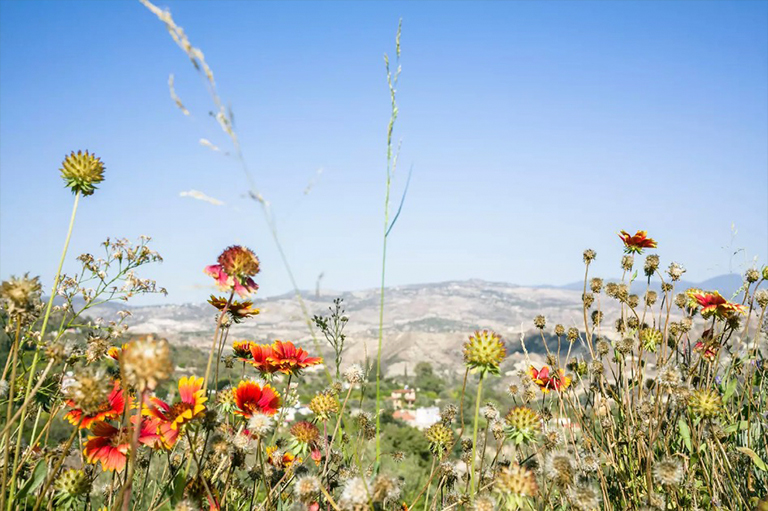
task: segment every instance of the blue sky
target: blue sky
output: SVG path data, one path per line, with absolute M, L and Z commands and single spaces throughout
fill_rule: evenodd
M 324 288 L 345 290 L 375 287 L 379 281 L 385 166 L 385 133 L 390 109 L 382 56 L 393 53 L 397 19 L 403 19 L 400 115 L 395 136 L 404 143 L 392 194 L 396 208 L 410 165 L 414 170 L 407 201 L 389 242 L 388 283 L 392 285 L 474 278 L 525 284 L 562 284 L 581 279 L 583 248 L 597 249 L 596 273 L 606 276 L 618 275 L 621 248 L 616 231 L 646 229 L 658 242 L 663 264 L 681 261 L 694 281 L 742 269 L 755 257 L 764 265 L 768 250 L 768 1 L 732 2 L 674 1 L 418 2 L 164 2 L 213 68 L 221 96 L 233 109 L 244 152 L 264 195 L 272 202 L 285 248 L 301 288 L 313 288 L 318 274 L 325 271 Z M 57 171 L 68 151 L 87 148 L 101 157 L 108 168 L 101 190 L 82 201 L 66 269 L 73 271 L 75 255 L 94 250 L 105 237 L 151 235 L 166 263 L 145 272 L 171 291 L 165 302 L 201 301 L 212 289 L 202 270 L 230 243 L 252 246 L 262 259 L 261 294 L 274 296 L 291 288 L 258 206 L 244 197 L 246 186 L 236 162 L 199 145 L 200 137 L 225 147 L 228 141 L 208 116 L 210 102 L 189 61 L 173 42 L 161 23 L 138 2 L 1 1 L 0 11 L 0 278 L 29 271 L 51 284 L 73 202 Z M 185 118 L 168 97 L 168 74 L 175 73 L 176 90 L 193 115 Z M 217 206 L 178 195 L 193 188 L 227 203 Z M 302 191 L 323 170 L 308 196 Z

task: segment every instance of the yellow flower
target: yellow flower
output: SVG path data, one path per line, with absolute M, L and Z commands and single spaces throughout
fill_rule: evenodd
M 499 374 L 499 367 L 501 362 L 506 356 L 506 348 L 500 336 L 492 331 L 484 330 L 475 332 L 464 345 L 464 358 L 465 362 L 469 368 L 480 371 L 482 374 L 486 373 Z

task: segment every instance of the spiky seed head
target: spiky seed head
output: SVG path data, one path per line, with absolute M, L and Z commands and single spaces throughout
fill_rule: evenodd
M 567 334 L 567 338 L 570 342 L 574 342 L 578 339 L 579 333 L 577 328 L 573 327 L 572 327 L 568 329 Z
M 451 403 L 449 403 L 441 410 L 440 414 L 443 424 L 448 425 L 454 420 L 459 411 L 457 406 Z
M 768 280 L 768 266 L 764 266 L 762 269 L 762 279 L 764 280 Z
M 259 260 L 253 251 L 246 247 L 235 245 L 229 247 L 222 252 L 218 259 L 218 262 L 226 274 L 241 281 L 254 276 L 260 272 L 260 265 Z
M 541 330 L 543 330 L 544 329 L 546 325 L 546 321 L 545 316 L 541 315 L 537 315 L 534 319 L 533 322 L 535 327 Z
M 426 431 L 425 435 L 430 444 L 429 447 L 433 454 L 440 458 L 453 441 L 453 430 L 441 423 L 436 423 L 429 427 Z
M 754 298 L 760 307 L 764 309 L 768 306 L 768 290 L 762 289 L 755 292 Z
M 9 316 L 15 320 L 24 323 L 28 323 L 32 321 L 42 307 L 40 298 L 42 290 L 38 277 L 30 278 L 27 272 L 21 277 L 11 276 L 7 281 L 3 281 L 0 285 L 0 304 L 5 309 Z
M 603 279 L 595 277 L 590 280 L 590 288 L 593 293 L 598 294 L 602 291 L 603 285 Z
M 328 419 L 339 411 L 339 405 L 338 400 L 334 396 L 327 392 L 322 392 L 315 395 L 310 402 L 309 407 L 312 412 L 316 414 L 319 419 L 324 421 Z
M 591 485 L 581 484 L 568 489 L 567 495 L 574 508 L 580 511 L 595 511 L 600 509 L 601 499 L 601 495 L 599 491 Z
M 647 290 L 644 296 L 645 303 L 648 307 L 652 306 L 656 303 L 657 299 L 658 296 L 656 292 L 651 290 Z
M 56 486 L 59 491 L 70 496 L 77 497 L 87 494 L 90 490 L 91 486 L 91 482 L 85 472 L 79 469 L 68 469 L 61 474 L 56 481 Z
M 564 325 L 560 324 L 556 324 L 554 329 L 555 335 L 559 337 L 564 335 L 565 333 L 565 329 Z
M 593 249 L 588 249 L 583 252 L 583 260 L 585 264 L 588 264 L 596 258 L 596 253 Z
M 535 474 L 530 470 L 515 463 L 511 465 L 502 467 L 497 474 L 493 486 L 493 491 L 500 494 L 500 499 L 507 507 L 507 509 L 515 509 L 522 508 L 526 501 L 538 495 L 538 486 Z
M 678 263 L 672 262 L 668 268 L 667 272 L 672 281 L 679 281 L 682 276 L 686 271 L 684 267 Z
M 391 457 L 394 463 L 400 463 L 404 461 L 405 457 L 405 453 L 401 451 L 395 451 L 390 454 Z
M 588 309 L 593 305 L 595 299 L 593 294 L 589 292 L 582 294 L 582 301 L 585 308 Z
M 635 344 L 635 340 L 631 337 L 625 337 L 618 341 L 617 340 L 616 346 L 616 350 L 620 353 L 625 355 L 630 353 L 633 351 Z
M 624 271 L 631 271 L 633 267 L 634 263 L 634 257 L 631 255 L 624 255 L 622 258 L 621 262 L 621 266 Z
M 364 382 L 365 374 L 363 368 L 358 364 L 353 364 L 345 371 L 344 376 L 348 383 L 353 384 L 358 384 Z
M 591 314 L 591 318 L 593 325 L 597 326 L 601 323 L 604 316 L 603 312 L 599 310 L 594 310 Z
M 159 383 L 169 378 L 173 370 L 173 365 L 171 361 L 170 346 L 167 340 L 149 334 L 128 344 L 121 354 L 121 360 L 127 382 L 140 390 L 154 390 Z
M 655 481 L 663 486 L 676 486 L 682 483 L 684 475 L 684 471 L 682 462 L 679 458 L 673 457 L 667 457 L 654 463 L 652 471 Z
M 630 308 L 634 309 L 638 307 L 639 303 L 639 296 L 635 294 L 630 294 L 627 298 L 627 304 Z
M 84 196 L 92 195 L 97 188 L 96 186 L 103 181 L 105 167 L 100 159 L 86 150 L 85 152 L 79 151 L 77 153 L 73 152 L 65 158 L 60 169 L 61 175 L 67 187 L 74 193 L 80 193 Z
M 599 356 L 603 356 L 607 354 L 610 350 L 610 344 L 607 340 L 603 339 L 600 339 L 596 344 L 596 349 L 597 353 Z
M 759 280 L 761 276 L 759 271 L 755 268 L 749 268 L 745 273 L 745 281 L 750 284 L 758 281 Z
M 663 339 L 663 335 L 661 331 L 654 329 L 647 328 L 640 331 L 640 341 L 642 345 L 644 350 L 649 351 L 647 352 L 656 353 L 657 347 L 661 345 Z
M 468 367 L 478 371 L 482 374 L 489 373 L 498 375 L 500 363 L 506 356 L 506 348 L 500 336 L 494 332 L 486 330 L 475 332 L 464 345 L 464 360 Z
M 486 495 L 482 495 L 474 499 L 472 506 L 472 511 L 493 511 L 496 509 L 495 502 L 490 496 Z
M 511 409 L 505 417 L 507 437 L 517 445 L 533 442 L 541 429 L 541 418 L 537 412 L 526 406 L 518 406 Z
M 714 389 L 697 389 L 692 392 L 689 398 L 689 405 L 693 414 L 703 418 L 713 418 L 718 416 L 722 410 L 722 398 L 718 391 Z

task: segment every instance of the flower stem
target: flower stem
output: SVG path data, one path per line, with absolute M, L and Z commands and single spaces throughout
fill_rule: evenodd
M 484 374 L 481 372 L 477 390 L 475 412 L 473 430 L 473 434 L 472 453 L 470 461 L 471 485 L 471 494 L 475 493 L 476 486 L 475 463 L 477 441 L 479 421 L 479 414 L 482 391 L 482 386 Z

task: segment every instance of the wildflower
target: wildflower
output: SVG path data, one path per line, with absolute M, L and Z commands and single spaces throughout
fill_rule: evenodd
M 583 253 L 583 260 L 585 264 L 588 264 L 596 258 L 596 253 L 594 250 L 590 249 L 586 249 Z
M 152 334 L 130 343 L 122 350 L 120 357 L 127 382 L 140 390 L 149 389 L 155 389 L 160 382 L 170 377 L 173 367 L 170 357 L 170 346 L 166 339 L 155 338 Z
M 301 463 L 301 458 L 298 458 L 289 452 L 283 452 L 279 450 L 277 446 L 271 446 L 266 448 L 266 456 L 268 464 L 280 469 L 290 469 L 294 463 Z
M 91 429 L 93 436 L 89 436 L 84 448 L 84 454 L 87 461 L 93 464 L 100 461 L 103 471 L 121 471 L 125 466 L 131 443 L 131 430 L 127 428 L 117 428 L 104 421 L 94 422 Z M 156 432 L 156 421 L 142 420 L 141 422 L 138 440 L 139 444 L 154 445 L 158 439 Z
M 560 391 L 567 389 L 571 382 L 571 378 L 565 375 L 564 371 L 562 369 L 558 369 L 554 374 L 550 374 L 550 368 L 544 365 L 541 370 L 537 370 L 534 366 L 530 366 L 528 373 L 532 380 L 539 388 L 543 393 L 547 393 L 551 390 Z
M 294 493 L 298 501 L 305 503 L 316 500 L 320 492 L 320 480 L 315 476 L 303 476 L 305 477 L 298 478 L 294 486 Z
M 508 387 L 507 391 L 510 396 L 514 397 L 519 393 L 519 389 L 518 385 L 514 384 L 510 384 Z
M 689 405 L 691 410 L 695 416 L 699 416 L 703 418 L 713 418 L 719 415 L 722 409 L 722 399 L 719 393 L 713 389 L 697 389 L 690 394 L 689 401 Z
M 233 341 L 232 347 L 234 356 L 240 360 L 244 362 L 249 362 L 253 357 L 251 351 L 251 347 L 255 344 L 251 341 L 245 340 Z
M 543 330 L 545 328 L 546 324 L 546 320 L 544 316 L 542 315 L 537 315 L 534 319 L 533 321 L 534 325 L 537 329 Z
M 544 470 L 546 477 L 559 486 L 564 487 L 568 487 L 574 482 L 575 469 L 573 457 L 569 452 L 560 450 L 552 452 L 546 457 Z
M 91 481 L 83 470 L 75 469 L 68 469 L 61 474 L 56 481 L 56 487 L 59 491 L 68 496 L 75 497 L 83 496 L 90 492 L 91 486 Z
M 727 319 L 736 313 L 745 314 L 745 306 L 731 302 L 722 297 L 718 291 L 714 291 L 709 293 L 694 293 L 691 295 L 698 305 L 702 307 L 700 312 L 703 318 L 707 319 L 714 316 L 720 319 Z
M 515 445 L 532 442 L 541 429 L 541 418 L 538 413 L 526 406 L 518 406 L 511 409 L 505 417 L 505 421 L 507 425 L 506 432 L 509 439 L 513 441 Z
M 31 320 L 41 306 L 40 300 L 42 289 L 39 281 L 39 277 L 29 278 L 29 274 L 25 273 L 22 277 L 11 276 L 7 281 L 3 281 L 0 287 L 0 303 L 7 312 L 9 316 L 19 319 Z
M 425 433 L 426 437 L 430 444 L 429 447 L 433 454 L 434 454 L 439 458 L 453 442 L 453 431 L 441 423 L 436 423 L 429 427 Z
M 84 196 L 92 195 L 97 188 L 96 185 L 103 181 L 105 168 L 100 159 L 86 150 L 84 154 L 83 151 L 73 152 L 65 158 L 60 169 L 61 175 L 68 188 L 74 193 L 80 193 Z
M 644 272 L 647 277 L 651 277 L 657 270 L 660 264 L 660 259 L 658 255 L 652 254 L 646 257 L 644 265 Z
M 208 302 L 221 312 L 226 308 L 228 317 L 235 323 L 239 323 L 248 318 L 260 314 L 260 309 L 253 307 L 253 301 L 241 301 L 234 300 L 230 302 L 229 307 L 227 307 L 228 300 L 211 295 Z
M 475 332 L 464 345 L 464 360 L 468 367 L 474 370 L 477 370 L 483 375 L 487 373 L 498 375 L 500 363 L 506 356 L 506 349 L 501 337 L 497 334 L 487 330 Z
M 218 258 L 218 264 L 207 266 L 203 271 L 215 279 L 220 289 L 225 290 L 233 290 L 242 298 L 258 290 L 258 285 L 254 282 L 252 277 L 259 273 L 260 269 L 259 261 L 255 254 L 248 248 L 236 245 L 226 248 Z
M 718 351 L 719 353 L 720 346 L 715 340 L 710 337 L 705 336 L 694 345 L 694 351 L 700 353 L 702 357 L 708 362 L 713 362 L 717 357 Z
M 183 377 L 179 380 L 178 385 L 180 400 L 171 405 L 156 397 L 150 398 L 149 403 L 145 408 L 143 413 L 159 420 L 158 431 L 165 446 L 170 449 L 176 442 L 182 426 L 202 416 L 206 408 L 204 404 L 207 400 L 203 386 L 203 378 Z
M 317 415 L 320 420 L 328 420 L 330 416 L 339 412 L 339 404 L 337 398 L 326 392 L 321 393 L 317 393 L 312 399 L 309 404 L 310 410 Z
M 344 511 L 360 511 L 368 506 L 368 494 L 365 482 L 359 477 L 355 477 L 346 481 L 343 487 L 341 495 L 338 503 L 340 508 Z
M 626 253 L 629 254 L 635 253 L 640 254 L 646 248 L 657 248 L 657 242 L 651 238 L 647 238 L 647 231 L 639 231 L 633 236 L 625 231 L 621 231 L 618 235 L 623 241 Z
M 493 485 L 493 491 L 499 494 L 507 509 L 521 509 L 529 499 L 538 495 L 538 485 L 534 473 L 526 468 L 515 463 L 509 466 L 502 467 L 497 475 Z
M 655 481 L 663 486 L 675 486 L 680 485 L 683 481 L 684 474 L 683 465 L 680 459 L 672 457 L 668 457 L 653 464 L 653 474 Z
M 400 498 L 401 492 L 401 485 L 398 479 L 386 475 L 378 475 L 374 480 L 372 486 L 372 500 L 375 502 L 380 502 L 385 504 L 394 502 Z
M 270 356 L 272 364 L 276 365 L 278 371 L 288 374 L 297 375 L 302 369 L 322 363 L 322 357 L 309 357 L 308 353 L 304 350 L 295 346 L 292 342 L 276 340 L 271 346 L 272 352 Z
M 256 413 L 262 413 L 268 415 L 272 415 L 276 414 L 281 405 L 281 400 L 280 396 L 272 386 L 265 384 L 263 387 L 257 383 L 252 381 L 246 380 L 239 383 L 234 392 L 237 408 L 234 413 L 242 416 L 246 418 L 250 418 Z
M 290 428 L 290 432 L 293 438 L 291 446 L 293 452 L 304 455 L 310 450 L 316 450 L 320 434 L 319 429 L 313 423 L 305 421 L 298 421 Z
M 593 487 L 585 484 L 581 484 L 570 489 L 567 494 L 570 501 L 577 510 L 582 511 L 594 511 L 600 509 L 601 496 L 600 492 Z
M 84 389 L 81 381 L 76 387 L 72 386 L 67 389 L 69 394 L 76 398 L 67 401 L 67 405 L 73 408 L 63 417 L 74 425 L 79 424 L 79 428 L 87 430 L 93 422 L 119 418 L 125 409 L 125 398 L 118 382 L 114 383 L 113 388 L 105 400 L 103 400 L 95 409 L 92 403 L 86 404 L 86 410 L 77 407 L 78 403 L 75 399 L 79 399 L 80 403 L 85 403 L 89 401 L 85 397 L 90 391 Z M 102 386 L 103 380 L 99 379 L 98 384 L 100 388 Z
M 271 429 L 273 425 L 273 420 L 271 416 L 263 413 L 253 413 L 248 422 L 248 433 L 255 438 L 264 438 Z
M 348 383 L 353 384 L 358 384 L 363 382 L 365 377 L 364 371 L 362 367 L 358 364 L 353 364 L 345 371 L 344 376 Z
M 247 361 L 257 369 L 264 375 L 269 375 L 279 370 L 281 368 L 275 362 L 272 346 L 252 343 L 250 345 L 251 359 Z

